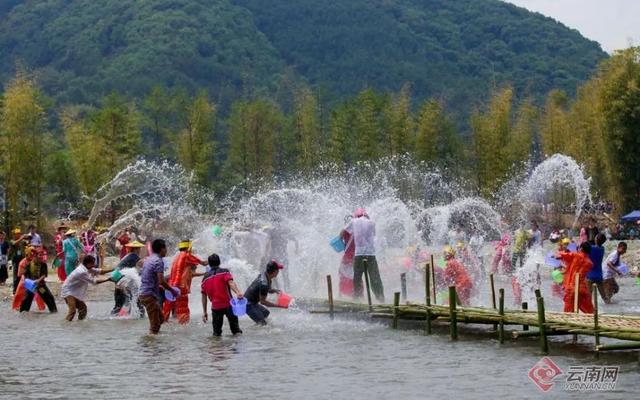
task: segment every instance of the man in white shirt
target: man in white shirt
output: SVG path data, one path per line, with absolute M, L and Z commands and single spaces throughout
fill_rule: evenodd
M 375 253 L 375 223 L 369 217 L 364 208 L 358 208 L 354 214 L 354 217 L 343 230 L 352 235 L 355 243 L 354 272 L 354 298 L 361 298 L 363 294 L 362 277 L 365 270 L 365 264 L 368 273 L 372 291 L 378 301 L 384 302 L 384 291 L 382 282 L 380 276 Z
M 617 268 L 621 265 L 621 256 L 625 254 L 627 250 L 627 244 L 624 242 L 619 242 L 616 250 L 610 253 L 603 264 L 602 271 L 603 269 L 603 278 L 602 285 L 603 289 L 601 295 L 606 304 L 610 304 L 612 296 L 619 292 L 619 286 L 616 281 L 615 276 L 622 275 Z
M 36 232 L 36 228 L 35 225 L 31 225 L 27 228 L 29 232 L 27 236 L 30 237 L 29 243 L 31 246 L 38 247 L 42 246 L 42 241 L 41 236 Z
M 61 294 L 68 306 L 68 312 L 65 320 L 72 321 L 77 311 L 79 320 L 83 320 L 87 314 L 87 308 L 85 303 L 86 293 L 89 284 L 95 285 L 109 281 L 109 277 L 97 280 L 95 275 L 100 274 L 106 274 L 113 270 L 106 270 L 96 269 L 96 259 L 89 255 L 84 257 L 81 265 L 72 271 L 65 281 L 61 289 Z

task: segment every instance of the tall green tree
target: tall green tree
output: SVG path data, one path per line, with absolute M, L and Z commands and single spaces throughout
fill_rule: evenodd
M 232 176 L 233 180 L 245 180 L 251 178 L 270 178 L 274 172 L 275 146 L 275 140 L 282 130 L 284 117 L 278 107 L 269 101 L 262 99 L 248 101 L 237 101 L 232 107 L 232 111 L 228 121 L 229 127 L 229 152 L 227 162 L 227 167 Z
M 294 120 L 293 127 L 294 137 L 297 143 L 297 155 L 296 164 L 303 172 L 308 173 L 318 166 L 322 158 L 321 149 L 321 126 L 318 113 L 319 109 L 317 100 L 309 88 L 304 86 L 296 92 L 294 103 Z
M 476 112 L 472 115 L 471 124 L 474 139 L 475 167 L 478 187 L 481 194 L 488 197 L 495 193 L 508 172 L 510 165 L 510 160 L 505 155 L 510 138 L 512 110 L 513 90 L 509 86 L 494 93 L 485 112 Z
M 414 139 L 414 122 L 411 110 L 411 99 L 408 85 L 405 85 L 399 93 L 395 95 L 393 101 L 389 104 L 387 114 L 387 131 L 388 155 L 395 156 L 406 154 L 412 150 Z
M 27 215 L 20 215 L 19 211 L 25 201 L 31 211 L 39 216 L 41 211 L 45 172 L 47 168 L 45 153 L 50 138 L 47 130 L 47 123 L 44 99 L 34 79 L 25 72 L 19 72 L 7 85 L 3 98 L 0 119 L 0 153 L 2 161 L 1 172 L 5 189 L 6 208 L 9 214 L 7 223 L 15 222 L 19 218 Z
M 213 140 L 213 131 L 215 122 L 216 110 L 215 106 L 210 102 L 205 92 L 200 92 L 196 97 L 180 107 L 179 114 L 182 127 L 178 135 L 177 152 L 177 159 L 185 169 L 194 173 L 197 182 L 203 185 L 209 182 L 214 158 L 214 152 L 215 144 Z
M 565 152 L 569 141 L 569 136 L 567 133 L 570 131 L 568 118 L 569 104 L 569 97 L 562 91 L 558 90 L 554 90 L 549 93 L 540 120 L 540 127 L 543 150 L 546 155 L 551 155 L 557 153 Z
M 348 165 L 353 161 L 355 152 L 353 138 L 353 106 L 349 103 L 345 102 L 333 109 L 331 113 L 330 124 L 330 132 L 328 144 L 327 156 L 328 160 L 340 166 L 344 166 Z
M 437 101 L 432 99 L 424 102 L 418 113 L 417 119 L 415 148 L 414 153 L 417 160 L 431 163 L 445 168 L 460 167 L 463 160 L 463 148 L 461 140 L 457 133 L 451 120 L 447 117 L 441 104 Z
M 604 120 L 604 126 L 607 137 L 606 142 L 610 158 L 619 174 L 618 179 L 623 196 L 622 200 L 625 207 L 635 206 L 640 192 L 640 169 L 638 168 L 640 149 L 640 47 L 634 47 L 617 53 L 603 63 L 596 78 L 601 85 L 600 99 Z
M 104 150 L 102 159 L 113 176 L 140 155 L 141 135 L 141 117 L 134 104 L 115 92 L 103 99 L 101 107 L 90 115 L 90 129 L 101 138 L 110 144 Z

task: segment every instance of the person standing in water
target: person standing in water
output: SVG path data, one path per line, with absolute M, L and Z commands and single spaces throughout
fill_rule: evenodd
M 384 290 L 377 263 L 375 252 L 375 237 L 376 233 L 375 226 L 375 222 L 370 219 L 364 208 L 358 208 L 355 212 L 353 218 L 343 230 L 353 236 L 355 242 L 354 273 L 354 298 L 362 298 L 363 294 L 363 285 L 362 278 L 366 267 L 368 274 L 372 290 L 376 298 L 380 303 L 384 302 Z
M 12 274 L 13 278 L 13 294 L 15 295 L 20 281 L 20 277 L 18 273 L 20 263 L 25 255 L 25 249 L 28 242 L 27 235 L 23 235 L 20 228 L 17 227 L 12 230 L 13 238 L 10 242 L 9 259 L 11 260 L 13 272 Z
M 4 286 L 8 278 L 8 262 L 9 244 L 6 240 L 6 235 L 4 231 L 0 231 L 0 286 Z
M 250 285 L 245 292 L 244 296 L 247 300 L 247 315 L 256 323 L 260 325 L 267 325 L 266 318 L 270 315 L 270 311 L 265 307 L 280 307 L 266 299 L 269 293 L 280 293 L 280 290 L 272 289 L 272 283 L 284 266 L 273 259 L 267 264 L 265 272 L 260 274 Z
M 168 322 L 172 312 L 174 312 L 177 319 L 180 324 L 187 324 L 190 319 L 189 299 L 190 289 L 193 277 L 205 275 L 195 272 L 197 265 L 204 265 L 208 264 L 192 254 L 192 242 L 189 240 L 183 240 L 179 245 L 179 253 L 173 261 L 168 282 L 170 286 L 179 288 L 180 294 L 174 302 L 165 302 L 163 306 L 163 311 L 164 321 Z
M 587 287 L 591 293 L 593 289 L 593 284 L 597 284 L 597 289 L 604 300 L 603 275 L 602 265 L 605 251 L 603 245 L 607 240 L 605 235 L 601 233 L 598 233 L 595 238 L 595 245 L 592 246 L 590 250 L 589 257 L 593 264 L 592 268 L 588 273 L 586 277 L 587 281 Z
M 355 243 L 353 239 L 353 235 L 344 230 L 343 230 L 340 235 L 345 247 L 344 253 L 342 257 L 339 269 L 339 292 L 342 297 L 353 297 L 354 289 L 354 272 L 353 267 L 355 252 Z M 349 224 L 353 216 L 348 215 L 345 219 L 345 224 Z
M 60 282 L 64 282 L 66 280 L 65 261 L 63 247 L 63 242 L 65 238 L 65 232 L 69 229 L 65 224 L 60 224 L 57 229 L 57 233 L 54 237 L 54 243 L 56 255 L 56 261 L 54 261 L 54 266 L 56 266 L 56 271 Z
M 205 274 L 201 284 L 203 314 L 203 322 L 208 323 L 207 299 L 211 300 L 211 305 L 213 332 L 214 336 L 221 336 L 224 318 L 226 316 L 229 323 L 231 332 L 235 335 L 243 333 L 239 326 L 238 318 L 233 312 L 230 302 L 232 298 L 231 291 L 235 293 L 238 299 L 242 299 L 243 295 L 236 284 L 231 273 L 228 269 L 220 268 L 220 259 L 217 254 L 213 254 L 208 257 L 208 263 L 211 270 Z
M 444 256 L 446 264 L 444 271 L 444 281 L 447 286 L 456 286 L 456 292 L 459 300 L 462 305 L 469 305 L 473 287 L 473 284 L 469 274 L 461 262 L 456 259 L 456 253 L 453 247 L 447 245 L 444 250 Z
M 114 299 L 115 305 L 111 312 L 112 315 L 118 315 L 123 307 L 130 304 L 131 299 L 138 293 L 138 288 L 136 282 L 134 282 L 131 276 L 125 276 L 123 275 L 121 279 L 118 279 L 114 292 Z M 120 271 L 135 268 L 141 263 L 140 252 L 144 245 L 138 241 L 134 241 L 125 245 L 128 250 L 128 254 L 123 258 L 120 261 L 115 269 Z M 141 316 L 144 310 L 139 304 L 138 306 L 141 310 Z
M 35 293 L 27 290 L 25 296 L 20 305 L 20 312 L 26 312 L 30 311 L 31 306 L 37 292 L 37 294 L 47 306 L 51 313 L 57 313 L 57 308 L 54 297 L 46 284 L 45 279 L 48 274 L 48 267 L 46 262 L 40 259 L 39 254 L 39 248 L 33 246 L 31 255 L 23 260 L 21 264 L 24 264 L 21 269 L 23 270 L 22 276 L 26 279 L 35 281 L 36 287 Z
M 105 274 L 111 272 L 111 270 L 102 270 L 96 268 L 96 259 L 92 256 L 85 256 L 81 265 L 74 269 L 67 277 L 61 289 L 61 294 L 68 306 L 68 312 L 65 318 L 69 322 L 73 320 L 77 312 L 78 314 L 78 320 L 82 320 L 86 318 L 87 312 L 87 307 L 85 303 L 86 293 L 89 284 L 94 285 L 107 282 L 111 279 L 107 277 L 98 280 L 95 275 L 100 274 Z
M 586 276 L 593 267 L 593 263 L 589 257 L 591 246 L 588 242 L 583 242 L 580 246 L 580 251 L 576 253 L 572 253 L 567 251 L 559 253 L 557 257 L 563 261 L 567 266 L 564 275 L 563 285 L 564 289 L 564 312 L 575 312 L 574 307 L 574 300 L 575 292 L 578 291 L 578 309 L 584 313 L 591 314 L 595 311 L 591 298 L 591 294 L 587 286 Z M 575 279 L 577 273 L 578 275 L 578 287 L 575 287 Z
M 603 299 L 605 303 L 610 304 L 613 295 L 619 292 L 619 286 L 615 279 L 615 275 L 622 275 L 617 268 L 621 265 L 621 256 L 627 252 L 627 246 L 626 242 L 619 242 L 617 248 L 609 254 L 605 262 L 605 266 L 603 268 Z
M 63 242 L 63 249 L 65 260 L 65 272 L 68 277 L 78 265 L 79 259 L 83 252 L 83 248 L 79 241 L 75 236 L 76 232 L 74 229 L 70 229 L 65 232 L 65 239 Z
M 142 269 L 141 276 L 141 284 L 139 290 L 139 298 L 140 302 L 145 308 L 148 316 L 150 327 L 150 334 L 155 335 L 159 333 L 162 323 L 164 322 L 162 310 L 160 304 L 161 299 L 160 290 L 160 286 L 171 292 L 176 298 L 180 293 L 171 287 L 166 281 L 164 277 L 164 264 L 163 259 L 167 253 L 167 249 L 165 241 L 161 239 L 157 239 L 152 242 L 152 254 L 145 259 Z

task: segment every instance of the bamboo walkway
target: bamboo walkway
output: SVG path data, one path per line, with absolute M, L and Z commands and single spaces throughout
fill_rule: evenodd
M 335 313 L 356 313 L 374 318 L 390 319 L 392 328 L 397 329 L 400 320 L 424 321 L 425 334 L 432 335 L 434 324 L 444 323 L 449 325 L 450 340 L 458 340 L 458 323 L 471 324 L 492 325 L 500 343 L 504 343 L 507 334 L 514 340 L 523 337 L 538 337 L 541 351 L 544 355 L 549 353 L 548 336 L 572 335 L 575 343 L 579 334 L 595 337 L 594 349 L 597 355 L 600 351 L 640 349 L 640 316 L 599 314 L 597 304 L 597 290 L 593 290 L 595 314 L 587 314 L 556 312 L 545 312 L 544 299 L 536 290 L 536 309 L 530 311 L 527 303 L 522 303 L 522 309 L 508 310 L 504 308 L 504 290 L 500 289 L 497 303 L 492 274 L 490 278 L 493 307 L 472 307 L 460 306 L 457 301 L 452 301 L 447 305 L 433 304 L 431 299 L 435 299 L 436 287 L 432 284 L 434 276 L 428 264 L 426 268 L 425 297 L 424 305 L 407 302 L 401 305 L 400 298 L 406 299 L 406 280 L 401 275 L 402 291 L 394 293 L 394 304 L 372 305 L 368 277 L 365 269 L 365 280 L 368 304 L 353 303 L 333 300 L 331 276 L 327 276 L 328 301 L 311 301 L 309 305 L 312 313 L 328 313 L 332 319 Z M 624 342 L 600 344 L 601 337 L 616 339 Z M 449 286 L 449 299 L 456 300 L 457 295 L 455 286 Z M 508 332 L 506 326 L 511 328 Z

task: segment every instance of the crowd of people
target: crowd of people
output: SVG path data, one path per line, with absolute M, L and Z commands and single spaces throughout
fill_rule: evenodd
M 116 236 L 116 248 L 119 253 L 119 261 L 115 267 L 107 268 L 104 264 L 104 253 L 100 248 L 106 244 L 98 242 L 98 232 L 88 228 L 82 231 L 79 239 L 77 230 L 60 223 L 53 240 L 56 252 L 53 264 L 61 283 L 60 296 L 67 305 L 66 321 L 83 320 L 87 315 L 87 292 L 89 286 L 110 282 L 114 284 L 114 305 L 111 315 L 135 315 L 148 318 L 150 334 L 157 334 L 162 324 L 174 318 L 178 324 L 187 324 L 190 320 L 189 297 L 192 287 L 192 278 L 199 276 L 203 277 L 200 289 L 202 295 L 203 321 L 208 322 L 208 306 L 210 302 L 214 336 L 222 333 L 223 317 L 227 317 L 233 334 L 241 334 L 238 319 L 231 310 L 232 293 L 239 299 L 247 299 L 246 313 L 256 324 L 265 325 L 270 312 L 266 307 L 285 307 L 268 300 L 268 294 L 281 292 L 272 286 L 279 273 L 284 269 L 284 265 L 274 260 L 268 262 L 263 271 L 242 294 L 229 269 L 221 267 L 220 256 L 212 253 L 205 261 L 192 254 L 192 241 L 186 240 L 180 241 L 168 275 L 164 261 L 168 251 L 165 240 L 158 239 L 144 243 L 137 240 L 140 236 L 135 234 L 133 229 L 128 228 Z M 4 232 L 0 232 L 0 247 L 3 256 L 0 260 L 0 284 L 4 285 L 8 279 L 9 263 L 13 272 L 13 309 L 20 312 L 29 312 L 34 299 L 41 311 L 47 307 L 52 314 L 58 311 L 55 297 L 47 286 L 48 266 L 49 257 L 42 238 L 36 231 L 36 226 L 30 225 L 26 234 L 16 227 L 12 232 L 13 238 L 7 241 Z M 198 271 L 197 266 L 205 266 L 206 270 Z M 141 254 L 144 249 L 147 253 L 144 259 Z
M 219 254 L 212 254 L 205 260 L 194 255 L 191 240 L 182 240 L 168 272 L 163 259 L 168 255 L 167 243 L 162 239 L 148 240 L 129 227 L 116 236 L 115 249 L 120 261 L 112 268 L 105 268 L 104 243 L 99 240 L 97 231 L 87 227 L 80 232 L 60 223 L 53 239 L 55 250 L 53 265 L 62 284 L 60 293 L 68 309 L 65 320 L 84 319 L 87 314 L 86 298 L 88 286 L 112 282 L 114 287 L 112 316 L 135 315 L 148 318 L 150 334 L 158 334 L 163 323 L 173 320 L 182 325 L 190 322 L 189 296 L 192 292 L 193 278 L 202 276 L 201 288 L 203 321 L 208 322 L 210 309 L 214 335 L 220 335 L 225 316 L 234 335 L 242 333 L 231 307 L 232 300 L 247 300 L 247 315 L 257 324 L 266 325 L 270 307 L 279 307 L 279 303 L 270 301 L 268 295 L 280 292 L 276 280 L 285 269 L 288 243 L 295 240 L 290 232 L 279 223 L 270 230 L 267 250 L 284 259 L 284 263 L 272 259 L 263 263 L 263 272 L 242 292 L 228 268 L 222 268 Z M 604 244 L 608 239 L 606 233 L 600 232 L 595 221 L 589 221 L 574 239 L 564 231 L 552 231 L 548 240 L 558 245 L 554 258 L 558 260 L 554 274 L 553 293 L 564 298 L 564 312 L 575 312 L 575 298 L 577 293 L 579 311 L 593 313 L 591 290 L 595 286 L 606 304 L 620 290 L 615 278 L 623 275 L 621 258 L 627 251 L 626 242 L 620 242 L 614 251 L 605 256 Z M 0 232 L 0 284 L 4 285 L 9 279 L 9 262 L 13 271 L 13 309 L 27 313 L 35 300 L 38 309 L 57 313 L 56 299 L 47 285 L 49 255 L 35 226 L 31 225 L 24 234 L 20 228 L 12 229 L 12 239 L 7 239 L 5 232 Z M 373 296 L 381 303 L 385 301 L 384 288 L 376 256 L 376 224 L 364 208 L 359 208 L 346 218 L 339 236 L 343 252 L 339 268 L 339 292 L 341 296 L 361 300 L 364 293 L 363 277 L 367 279 Z M 462 227 L 458 226 L 449 233 L 449 243 L 443 248 L 441 265 L 433 265 L 436 286 L 443 294 L 448 286 L 456 286 L 459 303 L 469 306 L 478 289 L 477 284 L 485 272 L 480 249 L 483 241 L 475 236 L 468 240 Z M 520 304 L 523 296 L 518 273 L 524 266 L 530 251 L 543 248 L 543 235 L 537 223 L 533 220 L 529 229 L 520 228 L 511 234 L 505 233 L 495 245 L 495 252 L 489 271 L 494 274 L 501 273 L 511 278 L 514 302 Z M 285 287 L 291 285 L 287 275 L 284 280 Z M 423 253 L 416 250 L 416 260 Z

